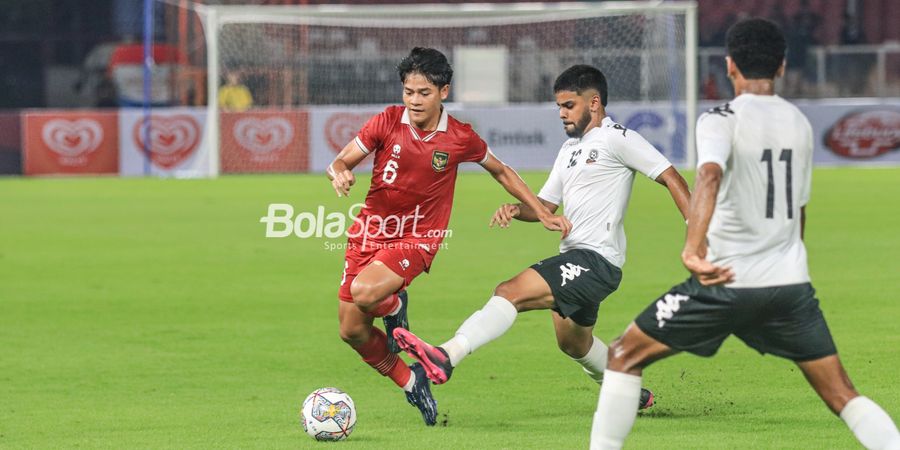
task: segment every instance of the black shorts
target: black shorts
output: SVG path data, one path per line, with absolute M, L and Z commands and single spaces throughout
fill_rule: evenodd
M 703 286 L 692 277 L 655 301 L 639 315 L 635 322 L 644 333 L 676 350 L 686 351 L 702 356 L 713 356 L 728 336 L 733 334 L 761 353 L 768 353 L 799 362 L 812 360 L 836 354 L 835 346 L 811 284 L 807 283 L 763 288 L 730 288 L 719 286 Z
M 618 288 L 622 275 L 621 269 L 613 265 L 595 251 L 579 249 L 573 249 L 553 257 L 545 259 L 531 266 L 549 285 L 555 301 L 551 309 L 564 318 L 569 317 L 579 326 L 590 327 L 596 323 L 599 303 Z

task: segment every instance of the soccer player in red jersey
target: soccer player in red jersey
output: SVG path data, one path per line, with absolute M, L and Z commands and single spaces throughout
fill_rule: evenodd
M 408 329 L 406 288 L 418 274 L 428 270 L 445 235 L 450 216 L 458 164 L 465 162 L 479 163 L 513 196 L 536 211 L 540 221 L 547 229 L 567 234 L 572 224 L 564 217 L 554 215 L 540 202 L 515 171 L 497 159 L 471 127 L 449 116 L 441 103 L 448 97 L 452 70 L 445 56 L 435 49 L 415 48 L 399 64 L 398 71 L 403 87 L 403 106 L 390 106 L 367 122 L 354 140 L 347 144 L 328 168 L 327 173 L 338 196 L 346 196 L 356 180 L 351 170 L 371 153 L 374 159 L 371 185 L 363 207 L 349 231 L 344 270 L 339 291 L 340 337 L 360 354 L 365 362 L 405 390 L 408 403 L 418 407 L 427 426 L 435 425 L 437 418 L 437 404 L 430 392 L 429 380 L 419 362 L 407 367 L 396 354 L 400 349 L 393 340 L 392 329 L 401 326 Z M 386 333 L 373 326 L 374 317 L 383 317 Z

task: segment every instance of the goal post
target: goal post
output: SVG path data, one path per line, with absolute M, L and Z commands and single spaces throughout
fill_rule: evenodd
M 619 122 L 627 121 L 640 132 L 658 135 L 657 141 L 669 158 L 681 166 L 694 166 L 694 128 L 697 115 L 697 10 L 695 1 L 592 2 L 588 3 L 506 3 L 367 5 L 191 5 L 203 23 L 207 77 L 207 139 L 216 172 L 228 161 L 227 144 L 220 141 L 220 120 L 224 117 L 215 100 L 225 72 L 239 72 L 253 92 L 255 108 L 291 110 L 340 105 L 382 105 L 399 102 L 400 90 L 394 67 L 415 46 L 437 47 L 450 59 L 455 71 L 449 104 L 454 108 L 485 107 L 499 110 L 519 105 L 552 105 L 552 81 L 566 67 L 579 63 L 595 65 L 607 76 L 609 87 L 609 114 Z M 643 116 L 630 113 L 641 108 L 649 112 Z

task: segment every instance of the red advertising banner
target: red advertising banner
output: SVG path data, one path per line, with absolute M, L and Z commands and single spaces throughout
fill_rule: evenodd
M 255 110 L 242 112 L 222 112 L 220 116 L 220 153 L 222 173 L 304 172 L 309 168 L 309 151 L 308 114 L 304 111 L 268 110 Z
M 860 159 L 873 158 L 900 148 L 900 111 L 885 109 L 873 109 L 864 111 L 856 111 L 846 114 L 829 128 L 825 136 L 825 145 L 835 154 L 843 157 Z
M 54 174 L 109 174 L 118 172 L 118 114 L 113 112 L 67 111 L 43 111 L 41 112 L 25 112 L 23 122 L 24 174 L 29 175 Z
M 368 120 L 384 110 L 384 106 L 380 105 L 370 106 L 349 106 L 343 107 L 337 106 L 309 107 L 310 117 L 310 170 L 317 172 L 323 172 L 343 148 L 354 139 Z M 371 172 L 373 157 L 366 157 L 354 169 L 355 173 Z

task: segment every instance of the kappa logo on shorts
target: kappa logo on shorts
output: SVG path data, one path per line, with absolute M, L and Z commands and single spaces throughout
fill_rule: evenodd
M 678 294 L 667 294 L 661 299 L 656 302 L 657 310 L 656 317 L 658 321 L 658 327 L 660 328 L 664 327 L 666 320 L 670 320 L 679 309 L 681 303 L 690 299 L 689 296 Z
M 581 266 L 570 263 L 566 263 L 565 265 L 560 265 L 562 280 L 561 286 L 565 286 L 568 281 L 572 281 L 581 275 L 582 271 L 586 272 L 590 270 Z

